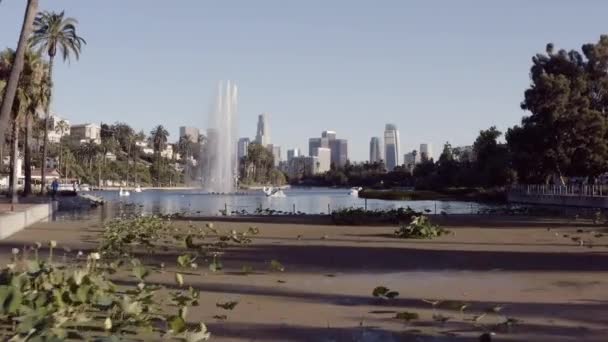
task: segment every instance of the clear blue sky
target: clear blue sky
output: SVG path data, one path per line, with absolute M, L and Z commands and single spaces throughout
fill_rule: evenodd
M 471 144 L 480 129 L 495 125 L 502 131 L 518 122 L 523 114 L 519 107 L 528 78 L 531 57 L 551 41 L 559 48 L 579 48 L 583 43 L 596 41 L 606 31 L 607 1 L 516 0 L 408 1 L 319 0 L 297 1 L 269 0 L 214 1 L 188 0 L 171 1 L 163 0 L 40 0 L 42 9 L 62 10 L 80 20 L 79 32 L 88 40 L 80 62 L 57 66 L 53 110 L 73 123 L 122 121 L 147 132 L 159 122 L 169 128 L 172 140 L 177 138 L 177 128 L 183 124 L 204 128 L 217 80 L 230 79 L 238 81 L 240 95 L 239 132 L 240 136 L 254 136 L 257 114 L 267 111 L 271 116 L 272 141 L 283 148 L 300 147 L 307 151 L 307 139 L 326 129 L 337 130 L 339 137 L 348 138 L 351 160 L 366 160 L 370 136 L 382 136 L 385 122 L 395 123 L 400 128 L 402 152 L 416 148 L 420 142 L 431 142 L 437 152 L 446 140 L 455 145 Z M 4 0 L 0 7 L 0 47 L 15 47 L 25 0 Z

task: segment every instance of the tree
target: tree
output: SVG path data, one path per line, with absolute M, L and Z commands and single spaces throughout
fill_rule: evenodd
M 20 175 L 16 174 L 16 163 L 19 155 L 18 150 L 18 142 L 19 126 L 22 121 L 26 121 L 26 135 L 24 141 L 25 180 L 24 189 L 24 194 L 27 195 L 31 193 L 31 153 L 30 149 L 31 131 L 31 121 L 37 109 L 45 104 L 46 100 L 45 85 L 46 74 L 48 71 L 48 67 L 42 60 L 39 55 L 27 50 L 24 57 L 24 65 L 23 70 L 20 76 L 15 99 L 13 103 L 13 120 L 12 145 L 13 169 L 12 178 L 15 182 L 12 187 L 14 200 L 16 203 L 16 180 Z M 5 80 L 9 78 L 10 71 L 16 58 L 16 54 L 13 50 L 7 49 L 0 54 L 0 79 Z
M 503 134 L 493 126 L 486 130 L 481 130 L 473 145 L 473 152 L 475 156 L 475 167 L 477 174 L 477 181 L 480 185 L 488 187 L 491 186 L 502 186 L 506 184 L 510 181 L 510 161 L 508 147 L 504 144 L 498 143 L 498 138 Z
M 155 155 L 155 166 L 157 186 L 160 186 L 161 180 L 161 173 L 162 151 L 166 148 L 169 132 L 161 125 L 157 125 L 150 133 L 154 151 Z
M 59 13 L 45 11 L 38 14 L 34 22 L 34 31 L 30 39 L 30 44 L 34 47 L 36 47 L 47 54 L 49 58 L 49 71 L 48 75 L 49 91 L 49 100 L 46 106 L 45 113 L 45 124 L 42 157 L 42 161 L 46 160 L 48 136 L 48 121 L 52 96 L 53 80 L 52 75 L 55 55 L 59 52 L 64 61 L 69 60 L 72 54 L 78 60 L 80 55 L 82 46 L 86 41 L 76 33 L 77 19 L 66 17 L 63 11 Z M 44 193 L 45 183 L 45 168 L 42 166 L 41 181 L 42 190 Z
M 27 40 L 32 31 L 34 19 L 38 8 L 39 0 L 28 0 L 16 51 L 9 78 L 4 87 L 4 93 L 0 107 L 0 143 L 5 142 L 5 134 L 7 130 L 10 117 L 20 78 L 24 63 L 24 58 L 27 47 Z
M 608 36 L 602 36 L 597 44 L 585 44 L 582 48 L 582 52 L 561 50 L 556 53 L 552 44 L 547 45 L 545 54 L 538 54 L 532 58 L 532 65 L 530 73 L 531 85 L 525 92 L 524 100 L 521 105 L 522 109 L 530 111 L 530 115 L 523 118 L 520 125 L 514 127 L 507 132 L 506 137 L 508 145 L 513 157 L 513 164 L 519 178 L 525 182 L 546 182 L 552 176 L 556 176 L 563 181 L 563 176 L 596 176 L 608 169 L 608 131 L 607 127 L 608 103 Z

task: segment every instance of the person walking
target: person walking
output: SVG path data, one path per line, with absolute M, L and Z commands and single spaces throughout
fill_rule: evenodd
M 52 199 L 55 201 L 59 186 L 59 183 L 56 177 L 51 184 L 52 194 Z

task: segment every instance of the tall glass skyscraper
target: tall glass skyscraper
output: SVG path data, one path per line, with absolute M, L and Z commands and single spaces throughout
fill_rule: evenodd
M 380 162 L 382 159 L 380 143 L 380 138 L 378 137 L 372 137 L 370 141 L 370 152 L 369 162 L 371 163 Z
M 387 171 L 392 171 L 395 167 L 399 165 L 399 156 L 400 144 L 399 133 L 395 124 L 386 124 L 385 128 L 384 137 L 385 162 Z

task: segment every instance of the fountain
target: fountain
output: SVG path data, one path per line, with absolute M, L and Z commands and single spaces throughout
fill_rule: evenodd
M 229 81 L 225 82 L 220 82 L 218 86 L 218 91 L 213 109 L 209 112 L 209 120 L 206 141 L 203 145 L 202 150 L 201 176 L 202 186 L 205 191 L 215 193 L 234 193 L 237 176 L 237 132 L 236 128 L 237 102 L 237 86 Z

